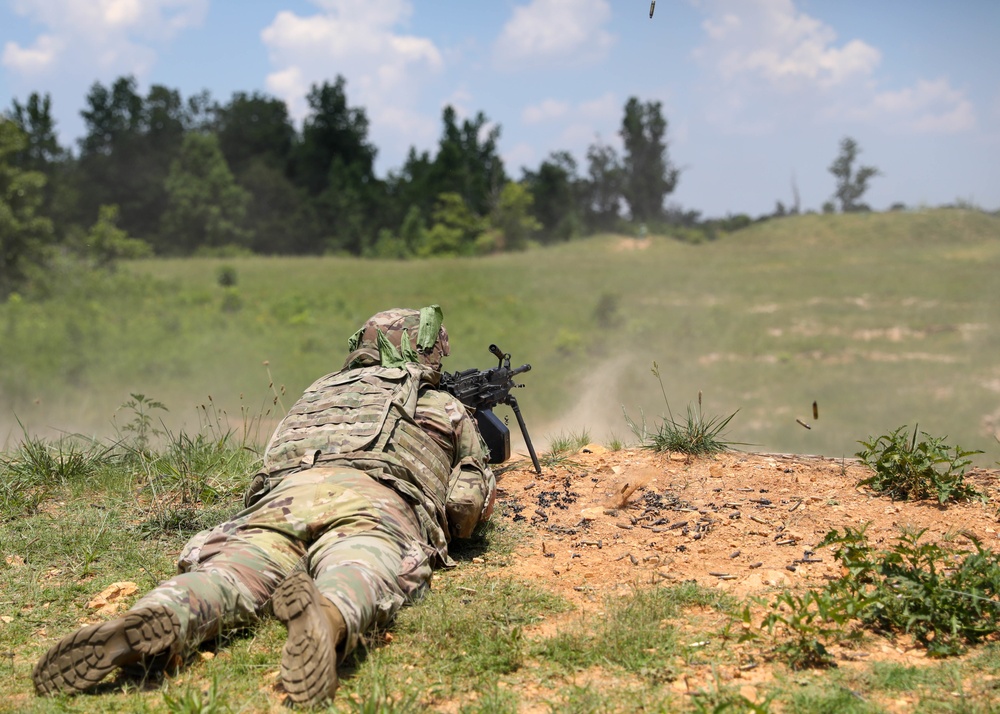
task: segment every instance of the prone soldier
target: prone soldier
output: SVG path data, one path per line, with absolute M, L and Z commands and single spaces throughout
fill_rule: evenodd
M 137 664 L 150 665 L 188 654 L 202 642 L 234 628 L 251 626 L 270 611 L 288 627 L 279 670 L 283 685 L 292 703 L 315 705 L 335 696 L 338 665 L 370 627 L 387 625 L 401 606 L 428 588 L 432 567 L 452 564 L 447 548 L 451 538 L 466 538 L 492 513 L 496 485 L 479 432 L 460 400 L 439 388 L 442 358 L 450 353 L 440 307 L 434 305 L 421 310 L 395 309 L 375 314 L 351 338 L 343 369 L 323 377 L 308 388 L 277 427 L 266 448 L 262 470 L 254 476 L 245 497 L 245 509 L 226 522 L 191 538 L 179 557 L 179 573 L 140 599 L 120 618 L 82 628 L 58 641 L 36 664 L 32 675 L 38 694 L 77 693 L 92 687 L 116 668 Z

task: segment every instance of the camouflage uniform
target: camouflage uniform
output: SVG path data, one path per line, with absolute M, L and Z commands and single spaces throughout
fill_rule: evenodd
M 255 475 L 245 499 L 246 508 L 230 520 L 191 539 L 179 557 L 179 574 L 141 598 L 126 614 L 120 627 L 92 626 L 64 638 L 37 665 L 33 674 L 38 692 L 83 691 L 116 666 L 166 647 L 175 654 L 234 628 L 251 625 L 266 613 L 274 591 L 296 571 L 305 571 L 342 616 L 346 632 L 338 644 L 339 658 L 356 647 L 361 635 L 373 625 L 386 625 L 402 605 L 427 589 L 433 565 L 452 565 L 447 548 L 451 537 L 468 537 L 492 512 L 495 484 L 477 428 L 460 401 L 436 388 L 440 378 L 440 358 L 448 353 L 447 334 L 440 325 L 440 308 L 426 335 L 423 309 L 415 350 L 402 324 L 413 326 L 415 311 L 389 311 L 373 317 L 352 339 L 344 369 L 317 380 L 301 397 L 278 426 L 267 447 L 262 471 Z M 154 630 L 167 633 L 161 640 L 145 634 Z M 392 341 L 381 329 L 390 323 Z M 305 692 L 299 702 L 318 699 Z
M 428 388 L 426 368 L 410 363 L 404 368 L 365 367 L 324 376 L 309 388 L 278 427 L 267 448 L 264 469 L 255 479 L 246 497 L 250 506 L 227 522 L 193 537 L 178 559 L 181 574 L 159 586 L 132 606 L 137 610 L 158 603 L 177 613 L 186 632 L 183 639 L 194 645 L 231 628 L 253 624 L 262 613 L 274 588 L 292 569 L 303 568 L 312 574 L 319 588 L 341 611 L 349 628 L 345 651 L 349 653 L 369 626 L 387 624 L 400 607 L 427 587 L 433 564 L 452 564 L 446 549 L 452 533 L 466 538 L 491 509 L 495 482 L 487 467 L 476 428 L 461 403 L 449 394 Z M 386 384 L 395 385 L 396 391 L 387 394 Z

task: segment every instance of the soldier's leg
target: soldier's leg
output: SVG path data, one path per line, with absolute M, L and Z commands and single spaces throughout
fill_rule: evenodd
M 185 654 L 203 641 L 216 636 L 221 632 L 253 624 L 277 585 L 300 562 L 305 552 L 304 544 L 280 533 L 250 526 L 242 521 L 234 521 L 196 536 L 182 555 L 180 567 L 187 571 L 163 583 L 138 601 L 123 616 L 102 624 L 85 627 L 67 636 L 50 649 L 36 665 L 32 674 L 38 694 L 73 693 L 89 689 L 114 669 L 162 654 Z
M 197 562 L 183 563 L 184 572 L 159 585 L 133 605 L 132 610 L 161 606 L 175 613 L 181 625 L 180 640 L 191 648 L 222 633 L 249 626 L 256 622 L 278 584 L 300 563 L 306 551 L 303 543 L 285 534 L 245 524 L 228 533 L 216 530 L 199 551 Z
M 341 611 L 346 623 L 346 637 L 340 648 L 343 655 L 357 647 L 361 635 L 372 627 L 387 625 L 399 609 L 426 589 L 432 573 L 430 554 L 434 551 L 424 540 L 416 514 L 406 500 L 395 491 L 362 473 L 339 481 L 352 507 L 331 523 L 309 548 L 308 563 L 317 587 Z
M 281 658 L 281 681 L 293 702 L 315 704 L 333 696 L 337 686 L 336 664 L 356 645 L 361 634 L 374 624 L 386 624 L 405 601 L 427 585 L 431 572 L 428 556 L 430 546 L 422 545 L 421 529 L 412 508 L 395 492 L 366 475 L 351 469 L 312 469 L 313 477 L 325 479 L 332 507 L 317 522 L 319 535 L 309 550 L 308 573 L 296 572 L 280 585 L 274 595 L 274 613 L 288 627 L 288 637 Z

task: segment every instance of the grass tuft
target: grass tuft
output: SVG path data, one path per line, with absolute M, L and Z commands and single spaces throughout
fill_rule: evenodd
M 584 616 L 576 626 L 535 644 L 533 654 L 556 663 L 569 670 L 577 670 L 594 666 L 614 665 L 653 682 L 671 681 L 676 675 L 676 658 L 681 651 L 677 628 L 672 622 L 685 608 L 699 606 L 728 611 L 733 605 L 724 594 L 701 587 L 694 583 L 684 583 L 674 587 L 642 588 L 627 597 L 608 600 L 604 617 Z
M 559 465 L 572 465 L 571 456 L 577 453 L 582 448 L 591 442 L 589 431 L 585 430 L 579 433 L 561 434 L 551 439 L 549 451 L 539 456 L 539 461 L 542 466 L 551 467 Z
M 699 391 L 697 406 L 688 404 L 686 411 L 686 419 L 682 421 L 675 420 L 671 410 L 657 363 L 653 362 L 652 373 L 658 380 L 667 411 L 667 416 L 661 418 L 660 423 L 652 431 L 648 428 L 644 414 L 640 411 L 640 423 L 636 423 L 623 408 L 624 417 L 630 429 L 644 448 L 648 448 L 661 452 L 674 452 L 697 456 L 710 455 L 725 452 L 737 443 L 724 439 L 724 433 L 737 411 L 726 417 L 716 417 L 706 418 L 702 410 L 702 396 Z

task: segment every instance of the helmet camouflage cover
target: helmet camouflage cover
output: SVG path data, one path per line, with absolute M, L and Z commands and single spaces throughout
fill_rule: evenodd
M 383 366 L 399 366 L 406 362 L 419 362 L 440 373 L 442 358 L 450 354 L 447 332 L 443 325 L 443 312 L 437 304 L 419 310 L 396 308 L 380 312 L 373 316 L 350 338 L 348 347 L 350 352 L 344 368 L 351 368 L 363 364 L 365 356 L 372 358 L 377 356 L 377 362 Z

